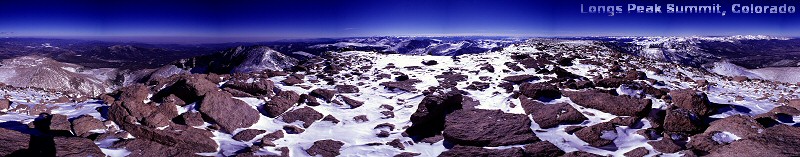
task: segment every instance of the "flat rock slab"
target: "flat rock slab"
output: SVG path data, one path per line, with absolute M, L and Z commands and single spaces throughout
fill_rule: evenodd
M 648 99 L 639 99 L 626 96 L 615 96 L 608 93 L 604 93 L 599 91 L 589 90 L 591 91 L 567 92 L 563 93 L 568 97 L 575 103 L 579 105 L 599 110 L 605 112 L 613 114 L 619 116 L 644 116 L 648 114 L 652 107 L 652 102 Z
M 532 75 L 517 75 L 513 76 L 508 76 L 502 79 L 505 81 L 507 81 L 512 82 L 517 84 L 525 82 L 536 79 L 539 79 L 539 77 Z
M 313 144 L 310 148 L 306 150 L 307 153 L 312 156 L 333 157 L 340 155 L 340 150 L 344 143 L 339 141 L 331 140 L 321 140 L 313 143 Z
M 445 140 L 458 145 L 481 146 L 498 146 L 522 144 L 537 142 L 539 139 L 530 128 L 531 122 L 527 116 L 522 114 L 515 114 L 507 113 L 497 110 L 464 109 L 459 110 L 447 115 L 445 121 L 445 128 L 443 132 Z
M 296 109 L 288 112 L 281 116 L 281 118 L 284 122 L 288 123 L 292 123 L 296 121 L 302 121 L 303 123 L 303 127 L 308 127 L 316 121 L 322 119 L 323 119 L 323 115 L 312 108 L 310 107 L 304 107 L 302 108 Z
M 86 138 L 78 137 L 54 137 L 53 141 L 55 146 L 56 154 L 55 155 L 60 157 L 67 156 L 97 156 L 95 157 L 106 156 L 97 145 L 91 140 Z
M 528 97 L 536 99 L 543 98 L 557 98 L 561 97 L 561 93 L 558 88 L 554 85 L 549 83 L 543 83 L 545 82 L 541 83 L 524 83 L 520 85 L 519 89 L 522 94 Z
M 526 155 L 526 156 L 531 157 L 545 157 L 560 156 L 565 154 L 565 152 L 553 144 L 547 141 L 542 141 L 534 143 L 525 145 L 523 148 Z
M 532 115 L 535 122 L 542 128 L 550 128 L 555 127 L 561 124 L 571 124 L 580 123 L 588 119 L 585 116 L 569 104 L 565 103 L 551 104 L 545 104 L 532 100 L 530 100 L 525 97 L 520 97 L 520 101 L 525 112 Z
M 479 147 L 467 146 L 455 146 L 453 148 L 443 152 L 438 157 L 464 157 L 468 156 L 481 157 L 523 157 L 524 153 L 523 149 L 519 148 L 497 149 L 488 149 Z

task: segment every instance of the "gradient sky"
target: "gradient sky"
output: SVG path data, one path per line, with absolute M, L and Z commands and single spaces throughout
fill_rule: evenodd
M 800 36 L 800 13 L 776 15 L 741 15 L 729 14 L 723 17 L 717 14 L 621 14 L 611 17 L 606 14 L 580 14 L 580 4 L 593 5 L 624 5 L 628 3 L 657 4 L 677 3 L 685 5 L 723 3 L 723 8 L 729 7 L 731 3 L 784 4 L 800 6 L 800 1 L 784 0 L 759 1 L 719 0 L 668 1 L 660 0 L 531 0 L 404 0 L 340 1 L 332 0 L 316 1 L 302 0 L 280 1 L 269 0 L 259 1 L 122 1 L 111 0 L 75 1 L 1 0 L 0 5 L 0 36 L 98 36 L 107 37 L 128 36 L 151 37 L 208 37 L 236 39 L 241 38 L 267 38 L 272 39 L 293 38 L 340 37 L 398 35 L 490 35 L 513 36 L 584 36 L 607 35 L 676 35 L 718 35 L 757 34 L 791 36 Z

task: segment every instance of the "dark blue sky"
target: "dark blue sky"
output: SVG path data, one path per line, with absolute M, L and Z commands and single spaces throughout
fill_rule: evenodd
M 525 36 L 582 36 L 605 35 L 715 35 L 758 34 L 792 36 L 800 36 L 800 13 L 776 15 L 738 15 L 729 13 L 724 17 L 717 14 L 648 14 L 620 14 L 610 17 L 605 14 L 580 14 L 580 4 L 624 5 L 628 3 L 653 4 L 679 3 L 685 5 L 723 3 L 723 8 L 729 8 L 731 3 L 784 4 L 800 6 L 800 1 L 782 0 L 761 1 L 711 0 L 676 1 L 632 0 L 544 0 L 540 1 L 504 0 L 447 0 L 437 1 L 429 0 L 319 1 L 300 0 L 282 1 L 136 1 L 97 0 L 93 1 L 73 1 L 1 0 L 0 5 L 0 31 L 6 36 L 125 36 L 154 37 L 168 36 L 197 37 L 209 37 L 233 39 L 250 38 L 266 39 L 399 35 L 502 35 Z

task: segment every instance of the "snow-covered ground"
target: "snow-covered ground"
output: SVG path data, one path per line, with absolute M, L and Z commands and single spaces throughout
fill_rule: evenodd
M 320 101 L 320 106 L 310 106 L 305 103 L 293 106 L 289 111 L 300 108 L 310 107 L 322 114 L 338 118 L 341 122 L 316 121 L 299 134 L 288 134 L 274 142 L 275 146 L 260 147 L 255 154 L 281 154 L 274 148 L 287 147 L 290 151 L 290 156 L 308 156 L 305 150 L 309 149 L 315 141 L 329 139 L 343 142 L 340 156 L 391 156 L 405 152 L 420 153 L 420 156 L 437 156 L 448 149 L 443 141 L 432 143 L 405 143 L 413 139 L 402 135 L 406 127 L 413 125 L 409 119 L 425 96 L 420 91 L 440 85 L 437 76 L 445 72 L 454 72 L 468 76 L 466 81 L 458 82 L 456 88 L 465 89 L 475 82 L 489 83 L 489 88 L 482 90 L 466 90 L 470 96 L 481 103 L 474 108 L 498 110 L 508 113 L 525 114 L 519 100 L 498 86 L 508 76 L 527 74 L 540 77 L 532 83 L 546 82 L 556 77 L 555 74 L 540 74 L 530 69 L 519 71 L 508 70 L 506 62 L 515 62 L 511 54 L 523 54 L 579 57 L 571 66 L 546 65 L 548 69 L 559 67 L 569 72 L 589 78 L 613 76 L 604 65 L 582 64 L 580 60 L 604 62 L 610 60 L 623 59 L 639 71 L 644 71 L 653 82 L 646 83 L 659 88 L 678 89 L 692 88 L 705 92 L 712 103 L 738 106 L 745 109 L 728 110 L 711 116 L 717 119 L 739 114 L 752 116 L 767 112 L 776 106 L 779 98 L 798 98 L 797 85 L 760 81 L 734 82 L 723 76 L 705 72 L 700 69 L 627 55 L 615 59 L 610 50 L 591 41 L 573 40 L 531 40 L 525 43 L 508 46 L 502 51 L 463 55 L 455 57 L 445 56 L 382 54 L 375 52 L 351 51 L 335 53 L 340 58 L 353 58 L 348 61 L 362 59 L 368 62 L 350 62 L 351 66 L 339 72 L 343 74 L 356 74 L 358 67 L 369 66 L 368 71 L 352 77 L 337 77 L 337 85 L 357 85 L 359 93 L 341 93 L 333 99 L 340 100 L 345 96 L 364 102 L 362 106 L 355 108 L 330 102 Z M 546 104 L 567 103 L 585 115 L 589 119 L 580 124 L 562 125 L 551 128 L 541 128 L 535 121 L 530 125 L 536 136 L 555 145 L 565 152 L 582 151 L 600 155 L 622 156 L 627 152 L 640 147 L 656 152 L 648 142 L 652 141 L 635 132 L 654 126 L 646 119 L 635 127 L 617 127 L 615 131 L 603 132 L 602 138 L 614 139 L 615 149 L 593 147 L 573 134 L 568 134 L 565 129 L 571 126 L 589 126 L 609 121 L 619 116 L 576 104 L 568 96 L 546 102 Z M 27 105 L 33 108 L 35 104 L 46 104 L 47 108 L 52 108 L 50 113 L 66 115 L 71 118 L 83 115 L 89 115 L 105 122 L 100 108 L 108 106 L 98 100 L 70 103 L 52 103 L 61 95 L 34 90 L 6 89 L 5 93 L 13 103 L 12 108 L 22 105 Z M 248 141 L 233 140 L 233 135 L 247 129 L 263 130 L 267 133 L 283 130 L 285 125 L 301 125 L 302 121 L 285 123 L 282 119 L 259 115 L 258 121 L 251 127 L 235 129 L 231 135 L 214 129 L 212 139 L 219 144 L 218 152 L 199 154 L 206 156 L 233 156 L 242 150 L 250 147 L 266 134 L 261 134 Z M 288 76 L 277 76 L 268 79 L 274 82 L 278 90 L 289 90 L 299 93 L 308 93 L 315 89 L 336 89 L 324 81 L 312 83 L 317 77 L 309 74 L 301 84 L 291 86 L 280 83 Z M 713 69 L 716 73 L 768 78 L 788 78 L 777 73 L 796 72 L 800 70 L 768 69 L 749 70 L 728 66 L 720 66 Z M 394 79 L 373 79 L 380 74 L 390 74 L 394 77 L 399 75 L 391 73 L 402 73 L 421 81 L 413 86 L 419 91 L 389 90 L 380 84 Z M 654 109 L 667 109 L 668 105 L 663 99 L 644 94 L 640 91 L 626 86 L 608 89 L 623 95 L 652 99 Z M 5 110 L 6 114 L 0 116 L 0 122 L 17 121 L 27 125 L 38 116 L 21 111 Z M 126 156 L 128 151 L 108 148 L 115 140 L 102 140 L 95 143 L 109 156 Z M 263 97 L 236 97 L 255 109 L 262 107 L 271 98 Z M 742 138 L 728 132 L 713 134 L 713 140 L 729 143 Z M 373 127 L 386 123 L 396 126 L 387 137 L 376 137 L 377 132 L 389 129 Z M 403 150 L 384 144 L 376 146 L 371 144 L 390 142 L 397 139 L 405 142 Z M 387 117 L 379 111 L 386 110 L 382 105 L 393 106 L 394 117 Z M 180 113 L 198 111 L 192 105 L 178 109 Z M 478 69 L 485 64 L 495 67 L 494 73 Z M 645 67 L 655 67 L 663 70 L 663 74 L 656 74 Z M 710 86 L 700 86 L 693 80 L 707 80 Z M 504 149 L 522 145 L 486 147 L 492 149 Z M 437 60 L 437 65 L 423 65 L 422 61 Z M 364 114 L 369 121 L 360 121 L 353 118 Z M 666 156 L 682 156 L 679 152 L 662 154 Z M 333 46 L 345 46 L 350 43 L 338 43 Z M 555 47 L 542 49 L 541 44 Z M 195 128 L 207 129 L 208 124 Z M 74 69 L 62 69 L 70 72 Z M 386 69 L 391 65 L 395 67 Z
M 734 77 L 735 76 L 743 76 L 747 77 L 751 79 L 759 79 L 789 83 L 796 83 L 800 82 L 800 67 L 774 67 L 754 69 L 747 69 L 731 63 L 722 61 L 724 62 L 716 62 L 711 70 L 711 71 L 721 75 Z

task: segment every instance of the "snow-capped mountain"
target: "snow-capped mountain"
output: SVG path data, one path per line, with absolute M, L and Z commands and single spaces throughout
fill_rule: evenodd
M 710 37 L 702 36 L 674 37 L 662 37 L 658 36 L 650 37 L 600 37 L 606 40 L 614 43 L 624 51 L 632 54 L 648 58 L 679 63 L 696 67 L 724 60 L 728 60 L 738 64 L 745 63 L 741 65 L 750 68 L 792 66 L 796 66 L 799 61 L 793 58 L 796 54 L 798 39 L 782 37 L 775 37 L 760 35 L 739 35 L 735 36 Z M 781 59 L 793 59 L 791 60 L 784 60 L 778 64 L 767 64 L 781 61 Z
M 68 92 L 92 96 L 107 93 L 115 90 L 115 85 L 113 81 L 117 78 L 117 70 L 109 68 L 97 69 L 93 69 L 85 68 L 79 65 L 59 62 L 49 58 L 34 56 L 26 56 L 3 60 L 0 64 L 0 82 L 16 87 L 24 87 L 46 89 L 46 90 Z
M 362 49 L 371 48 L 380 51 L 378 52 L 420 55 L 452 56 L 466 54 L 481 53 L 499 49 L 520 41 L 519 39 L 505 38 L 489 38 L 467 37 L 374 37 L 370 38 L 364 38 L 348 39 L 329 44 L 319 44 L 310 47 L 313 48 L 323 48 L 330 47 L 345 48 Z
M 281 70 L 285 68 L 288 68 L 296 64 L 298 60 L 276 51 L 266 46 L 250 46 L 248 47 L 240 46 L 223 52 L 181 60 L 176 63 L 180 68 L 187 68 L 194 72 L 216 73 L 220 74 L 233 73 L 245 73 L 266 70 Z

